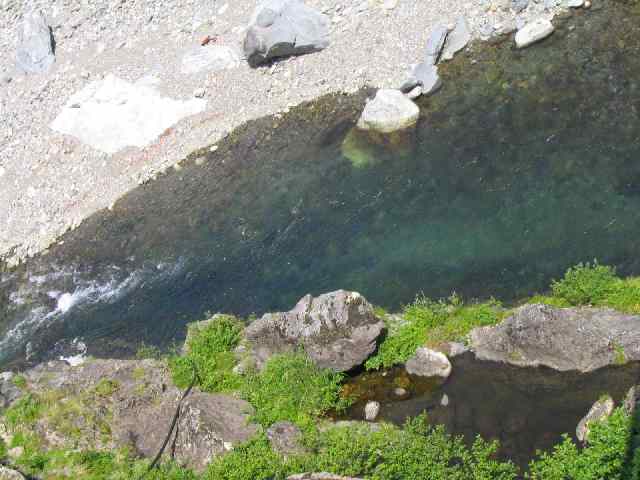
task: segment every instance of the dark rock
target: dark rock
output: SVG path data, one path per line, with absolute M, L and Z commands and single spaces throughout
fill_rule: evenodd
M 405 369 L 409 374 L 427 377 L 437 377 L 448 378 L 451 373 L 452 367 L 446 355 L 440 352 L 422 347 L 417 349 L 415 355 L 408 360 L 405 365 Z
M 266 434 L 273 450 L 283 455 L 292 455 L 304 453 L 305 450 L 301 443 L 302 439 L 302 432 L 298 427 L 290 422 L 282 421 L 274 424 L 266 430 Z
M 588 441 L 589 427 L 593 423 L 605 420 L 613 413 L 614 407 L 614 403 L 611 397 L 607 396 L 600 399 L 595 402 L 585 417 L 581 419 L 576 429 L 576 436 L 579 441 L 584 442 Z
M 336 371 L 347 371 L 363 363 L 375 350 L 377 340 L 384 326 L 383 322 L 374 315 L 372 306 L 358 293 L 339 290 L 313 298 L 310 294 L 303 297 L 291 311 L 283 313 L 268 313 L 247 327 L 244 334 L 249 348 L 258 368 L 262 368 L 267 359 L 278 353 L 291 352 L 301 347 L 319 367 L 332 369 Z
M 329 45 L 329 20 L 327 16 L 304 4 L 303 0 L 265 0 L 255 10 L 244 41 L 244 52 L 250 65 L 254 67 L 270 59 L 284 56 L 304 54 L 324 49 Z
M 640 316 L 621 313 L 611 309 L 583 308 L 560 308 L 536 304 L 522 306 L 498 326 L 473 329 L 471 333 L 471 348 L 479 359 L 503 362 L 519 366 L 545 366 L 561 371 L 577 370 L 583 372 L 587 372 L 623 361 L 640 361 Z
M 35 11 L 25 15 L 21 26 L 18 33 L 18 45 L 16 55 L 16 64 L 19 69 L 26 73 L 44 73 L 51 67 L 55 60 L 54 49 L 54 42 L 51 30 L 42 13 Z

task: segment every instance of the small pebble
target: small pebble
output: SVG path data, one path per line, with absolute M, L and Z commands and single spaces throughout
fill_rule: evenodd
M 399 387 L 394 389 L 394 394 L 397 396 L 401 397 L 406 395 L 407 394 L 407 390 L 403 388 Z
M 586 0 L 584 3 L 584 8 L 587 9 L 591 8 L 592 4 L 593 3 L 589 0 Z
M 449 405 L 449 398 L 447 394 L 443 394 L 440 404 L 441 404 L 441 406 L 445 407 Z

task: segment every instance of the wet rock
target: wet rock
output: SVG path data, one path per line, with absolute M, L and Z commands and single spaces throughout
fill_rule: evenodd
M 206 106 L 206 100 L 194 99 L 183 101 L 162 97 L 154 81 L 147 78 L 133 84 L 109 74 L 105 79 L 93 82 L 71 97 L 60 113 L 52 123 L 51 128 L 58 132 L 76 137 L 82 142 L 106 153 L 111 154 L 129 146 L 141 148 L 154 142 L 163 132 L 183 118 L 203 111 Z
M 516 13 L 520 13 L 524 11 L 528 6 L 529 2 L 529 0 L 512 0 L 511 7 Z
M 13 402 L 22 397 L 23 393 L 21 389 L 16 386 L 15 381 L 15 375 L 11 372 L 0 373 L 0 408 L 4 409 L 11 405 Z
M 576 429 L 576 436 L 579 441 L 584 442 L 588 441 L 589 430 L 589 426 L 594 423 L 607 419 L 613 412 L 614 408 L 614 403 L 610 396 L 602 398 L 595 402 L 585 417 L 581 419 Z
M 370 421 L 375 421 L 379 414 L 381 406 L 379 402 L 375 401 L 369 401 L 365 406 L 364 413 L 365 411 L 365 420 Z
M 558 308 L 546 305 L 534 304 L 521 307 L 498 326 L 473 329 L 470 335 L 471 348 L 479 359 L 505 362 L 519 366 L 546 366 L 559 371 L 577 370 L 583 372 L 589 372 L 602 367 L 619 363 L 621 354 L 626 362 L 640 360 L 640 316 L 621 313 L 611 309 L 583 308 Z
M 546 19 L 537 19 L 527 24 L 515 34 L 516 48 L 524 48 L 549 36 L 553 33 L 554 28 L 551 22 Z
M 471 39 L 471 32 L 465 17 L 459 17 L 452 31 L 448 33 L 445 44 L 440 57 L 441 61 L 451 60 L 457 52 L 465 48 Z
M 266 434 L 273 450 L 283 455 L 292 455 L 304 453 L 305 450 L 301 443 L 302 439 L 302 432 L 297 426 L 290 422 L 282 421 L 274 424 L 266 430 Z
M 210 45 L 202 47 L 198 47 L 186 53 L 182 58 L 181 71 L 184 74 L 191 74 L 206 71 L 213 72 L 235 68 L 240 65 L 240 58 L 237 52 L 233 49 L 227 46 L 221 45 Z
M 304 473 L 302 474 L 298 474 L 287 477 L 287 480 L 364 480 L 353 477 L 346 477 L 332 474 L 328 473 Z
M 383 133 L 391 133 L 397 131 L 404 130 L 415 126 L 419 117 L 419 109 L 416 104 L 404 96 L 401 91 L 390 89 L 380 89 L 373 100 L 369 101 L 365 107 L 357 124 L 357 127 L 362 130 L 371 130 Z
M 270 59 L 284 56 L 304 54 L 324 49 L 329 45 L 329 20 L 327 16 L 304 4 L 303 0 L 265 0 L 255 10 L 249 25 L 244 43 L 244 52 L 250 65 L 256 66 Z
M 640 385 L 637 385 L 630 388 L 625 397 L 623 404 L 624 409 L 628 414 L 633 415 L 637 410 L 640 403 Z
M 16 471 L 4 466 L 0 466 L 0 480 L 25 480 L 25 477 L 20 473 Z
M 425 52 L 424 63 L 431 65 L 435 65 L 438 61 L 450 31 L 445 26 L 439 25 L 432 30 L 427 41 Z
M 22 71 L 26 73 L 43 73 L 49 70 L 55 61 L 54 48 L 54 42 L 51 30 L 42 13 L 38 11 L 34 11 L 29 13 L 25 14 L 23 22 L 18 31 L 18 45 L 16 53 L 16 66 Z
M 409 374 L 427 377 L 437 377 L 448 378 L 451 373 L 452 367 L 446 355 L 440 352 L 429 349 L 425 347 L 421 347 L 416 351 L 415 355 L 408 360 L 405 365 L 406 370 Z
M 262 368 L 267 359 L 276 354 L 293 351 L 301 347 L 318 366 L 336 371 L 347 371 L 361 364 L 375 351 L 377 339 L 382 331 L 384 323 L 373 314 L 373 308 L 366 299 L 356 292 L 340 290 L 315 297 L 307 295 L 301 299 L 291 311 L 282 313 L 268 313 L 247 327 L 245 336 L 250 353 L 254 359 L 258 368 Z

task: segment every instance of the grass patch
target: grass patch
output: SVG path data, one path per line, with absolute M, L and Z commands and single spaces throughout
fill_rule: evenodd
M 182 356 L 174 356 L 169 359 L 169 365 L 175 384 L 180 388 L 186 388 L 192 381 L 194 377 L 194 372 L 197 372 L 199 386 L 206 392 L 222 392 L 236 390 L 240 387 L 241 377 L 232 371 L 236 363 L 234 350 L 238 345 L 242 337 L 243 324 L 233 316 L 219 315 L 203 326 L 190 326 L 187 342 L 187 353 Z
M 102 397 L 110 397 L 116 392 L 117 392 L 120 387 L 119 383 L 117 381 L 103 378 L 96 385 L 94 389 L 96 394 Z
M 13 384 L 18 388 L 22 390 L 26 389 L 28 385 L 28 383 L 26 379 L 23 375 L 15 375 L 12 379 Z
M 505 313 L 499 302 L 492 300 L 482 303 L 464 304 L 458 296 L 452 295 L 448 300 L 434 301 L 423 296 L 419 296 L 413 303 L 405 307 L 403 313 L 404 322 L 400 327 L 390 332 L 380 346 L 377 353 L 366 361 L 365 365 L 367 369 L 389 368 L 393 365 L 406 362 L 415 352 L 417 348 L 426 345 L 436 347 L 444 342 L 453 341 L 463 341 L 472 328 L 482 326 L 495 325 L 504 318 Z
M 256 410 L 254 420 L 267 427 L 278 421 L 287 420 L 303 426 L 308 425 L 313 417 L 319 416 L 332 409 L 340 410 L 349 405 L 349 400 L 340 397 L 343 374 L 317 367 L 304 353 L 291 353 L 271 357 L 261 372 L 248 374 L 241 387 L 242 395 Z
M 32 394 L 28 394 L 17 401 L 3 413 L 7 425 L 10 429 L 14 430 L 19 427 L 24 426 L 33 426 L 41 416 L 43 409 L 43 405 L 39 398 Z

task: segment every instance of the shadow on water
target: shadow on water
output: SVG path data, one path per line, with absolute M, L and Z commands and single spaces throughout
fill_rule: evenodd
M 346 158 L 343 143 L 361 110 L 367 93 L 331 96 L 297 108 L 288 114 L 254 121 L 237 130 L 213 152 L 208 149 L 192 154 L 180 167 L 124 196 L 113 209 L 94 215 L 47 253 L 0 277 L 0 355 L 5 361 L 23 353 L 28 340 L 30 353 L 48 351 L 57 339 L 83 337 L 94 354 L 115 355 L 142 341 L 164 345 L 184 335 L 184 324 L 214 310 L 244 315 L 291 307 L 301 295 L 343 288 L 360 291 L 373 303 L 394 309 L 421 292 L 436 298 L 455 291 L 467 297 L 495 296 L 507 301 L 542 289 L 570 265 L 595 258 L 618 266 L 622 273 L 640 273 L 637 237 L 640 233 L 640 119 L 640 33 L 637 13 L 599 1 L 605 8 L 558 21 L 558 32 L 537 47 L 515 52 L 510 44 L 476 47 L 443 68 L 444 86 L 438 95 L 423 100 L 421 120 L 409 146 L 397 154 L 377 150 Z
M 410 376 L 401 367 L 386 373 L 367 373 L 353 379 L 347 387 L 348 391 L 357 394 L 360 399 L 347 413 L 347 418 L 364 420 L 364 406 L 369 399 L 381 402 L 380 419 L 402 425 L 408 419 L 426 412 L 430 423 L 444 425 L 450 433 L 463 435 L 470 444 L 479 433 L 483 438 L 499 440 L 501 445 L 500 455 L 513 461 L 524 468 L 535 455 L 536 450 L 548 451 L 561 440 L 562 434 L 568 433 L 574 437 L 577 424 L 596 400 L 604 394 L 610 394 L 617 404 L 621 403 L 629 387 L 637 383 L 640 376 L 640 364 L 606 368 L 587 374 L 572 372 L 561 373 L 547 368 L 520 368 L 492 362 L 476 361 L 471 353 L 453 359 L 453 373 L 446 382 Z M 394 392 L 398 387 L 406 389 L 406 395 L 400 397 Z

